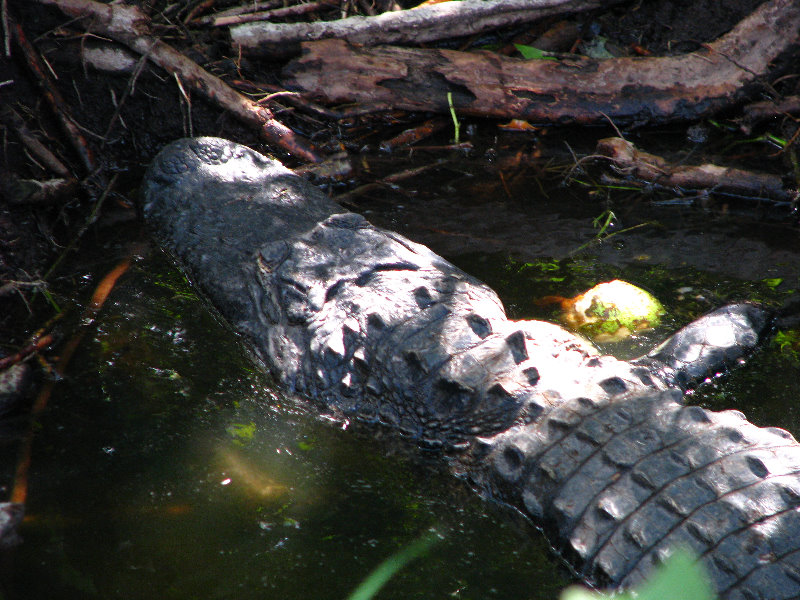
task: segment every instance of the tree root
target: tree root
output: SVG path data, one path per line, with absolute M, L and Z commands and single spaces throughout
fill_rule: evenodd
M 697 119 L 737 102 L 750 94 L 776 58 L 800 41 L 800 5 L 794 0 L 769 0 L 725 35 L 697 52 L 673 57 L 594 59 L 575 57 L 559 60 L 519 60 L 485 52 L 413 49 L 388 46 L 357 48 L 340 39 L 303 43 L 304 54 L 290 63 L 284 71 L 285 81 L 292 88 L 329 102 L 359 102 L 380 109 L 400 109 L 449 113 L 448 91 L 458 114 L 500 118 L 521 118 L 535 122 L 566 123 L 596 123 L 608 117 L 619 123 L 641 124 Z

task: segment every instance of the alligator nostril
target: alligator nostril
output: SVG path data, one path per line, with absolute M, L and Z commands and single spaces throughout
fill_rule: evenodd
M 515 446 L 510 446 L 503 450 L 502 454 L 506 467 L 510 470 L 517 470 L 522 464 L 523 458 L 523 454 L 521 450 Z
M 424 286 L 420 286 L 414 290 L 414 297 L 418 307 L 423 309 L 428 307 L 435 303 L 428 289 Z
M 654 383 L 650 374 L 647 369 L 643 368 L 636 368 L 632 371 L 634 375 L 636 375 L 643 384 L 648 387 L 654 387 Z
M 689 420 L 699 423 L 710 423 L 711 420 L 706 411 L 702 408 L 698 406 L 688 406 L 683 409 L 680 414 Z

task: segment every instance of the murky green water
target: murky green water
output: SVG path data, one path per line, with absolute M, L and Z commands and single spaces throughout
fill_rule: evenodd
M 152 250 L 122 279 L 74 357 L 37 426 L 23 544 L 7 556 L 2 576 L 4 598 L 287 598 L 342 599 L 384 559 L 434 529 L 442 540 L 390 582 L 378 598 L 553 599 L 571 579 L 536 531 L 502 508 L 483 501 L 448 474 L 440 456 L 426 455 L 390 439 L 375 439 L 374 433 L 321 420 L 301 399 L 284 397 L 257 368 L 232 334 L 220 323 L 158 250 Z M 403 199 L 375 197 L 365 205 L 369 217 L 432 246 L 497 289 L 514 318 L 550 317 L 531 300 L 539 295 L 571 295 L 604 279 L 624 277 L 655 292 L 671 312 L 663 329 L 628 346 L 606 349 L 633 356 L 698 314 L 732 300 L 759 298 L 778 304 L 797 286 L 800 246 L 764 227 L 711 219 L 688 211 L 620 210 L 625 227 L 660 218 L 659 225 L 644 226 L 578 253 L 573 252 L 594 235 L 590 220 L 600 212 L 590 201 L 562 196 L 533 204 L 470 193 L 470 179 L 460 176 L 427 194 L 421 191 Z M 772 346 L 730 377 L 707 386 L 693 398 L 715 409 L 738 408 L 759 424 L 783 426 L 799 434 L 800 362 Z M 142 235 L 133 230 L 106 235 L 91 266 L 75 267 L 75 279 L 86 276 L 80 301 L 85 302 L 98 278 L 113 265 L 121 242 Z M 4 441 L 0 463 L 3 486 L 10 487 L 17 445 L 13 436 Z
M 432 529 L 442 538 L 429 553 L 395 578 L 380 598 L 441 597 L 470 598 L 553 597 L 568 579 L 535 529 L 510 517 L 504 509 L 486 504 L 447 473 L 441 460 L 320 419 L 304 409 L 302 401 L 281 396 L 240 347 L 235 336 L 219 323 L 157 249 L 122 279 L 55 392 L 37 430 L 24 543 L 14 551 L 4 574 L 5 598 L 343 598 L 384 559 Z M 5 483 L 13 466 L 13 452 L 3 456 Z

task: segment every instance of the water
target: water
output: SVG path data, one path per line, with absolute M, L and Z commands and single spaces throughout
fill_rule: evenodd
M 485 503 L 446 472 L 442 457 L 422 455 L 401 445 L 374 441 L 374 436 L 318 419 L 300 399 L 283 397 L 247 356 L 235 338 L 200 301 L 157 249 L 123 278 L 54 394 L 36 435 L 24 544 L 15 550 L 6 569 L 4 595 L 9 598 L 343 598 L 383 560 L 431 530 L 441 539 L 426 556 L 398 575 L 380 598 L 436 597 L 475 598 L 521 597 L 535 580 L 539 598 L 553 597 L 569 579 L 537 532 L 496 506 Z M 13 466 L 13 453 L 3 456 L 7 476 Z
M 318 418 L 314 408 L 275 389 L 228 330 L 157 249 L 150 249 L 122 279 L 85 338 L 37 425 L 23 544 L 6 557 L 2 578 L 4 598 L 286 598 L 343 599 L 384 559 L 433 531 L 439 543 L 395 577 L 378 598 L 500 598 L 553 599 L 572 579 L 535 529 L 505 509 L 484 501 L 449 474 L 441 455 L 420 453 L 387 435 Z M 429 245 L 497 289 L 513 318 L 549 318 L 553 314 L 531 302 L 537 295 L 573 295 L 602 280 L 621 276 L 656 293 L 671 313 L 663 328 L 628 345 L 604 350 L 633 356 L 692 318 L 727 301 L 756 298 L 778 305 L 798 287 L 800 246 L 784 227 L 688 209 L 653 208 L 647 203 L 615 206 L 620 234 L 596 244 L 591 220 L 606 208 L 580 192 L 551 185 L 542 196 L 536 173 L 511 182 L 516 199 L 506 198 L 499 181 L 475 175 L 476 165 L 465 165 L 458 174 L 447 170 L 407 184 L 402 199 L 389 191 L 362 200 L 367 217 Z M 760 425 L 777 425 L 800 434 L 800 419 L 795 404 L 800 396 L 800 362 L 772 345 L 740 370 L 699 390 L 690 399 L 715 409 L 738 408 Z M 144 236 L 137 228 L 100 233 L 94 252 L 87 251 L 71 268 L 80 286 L 64 285 L 83 303 L 100 277 L 115 264 L 126 243 Z M 7 491 L 12 482 L 17 439 L 6 437 L 0 463 L 1 482 Z M 78 326 L 77 309 L 61 327 L 67 336 Z

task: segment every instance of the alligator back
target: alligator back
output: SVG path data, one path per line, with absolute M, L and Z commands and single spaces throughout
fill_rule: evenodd
M 444 446 L 455 451 L 454 470 L 497 498 L 516 507 L 541 523 L 587 578 L 615 585 L 633 584 L 675 545 L 687 545 L 703 556 L 718 589 L 728 597 L 785 597 L 797 591 L 800 578 L 800 512 L 799 446 L 786 431 L 756 428 L 735 412 L 714 413 L 681 405 L 679 388 L 717 364 L 734 360 L 754 344 L 766 320 L 756 309 L 733 307 L 689 328 L 648 357 L 631 363 L 600 355 L 585 341 L 555 325 L 536 321 L 509 321 L 495 292 L 424 247 L 372 225 L 358 215 L 344 211 L 315 188 L 278 164 L 244 147 L 214 137 L 176 141 L 161 152 L 148 170 L 143 187 L 143 213 L 159 238 L 228 321 L 241 333 L 282 385 L 316 399 L 341 414 L 392 427 L 425 446 Z

